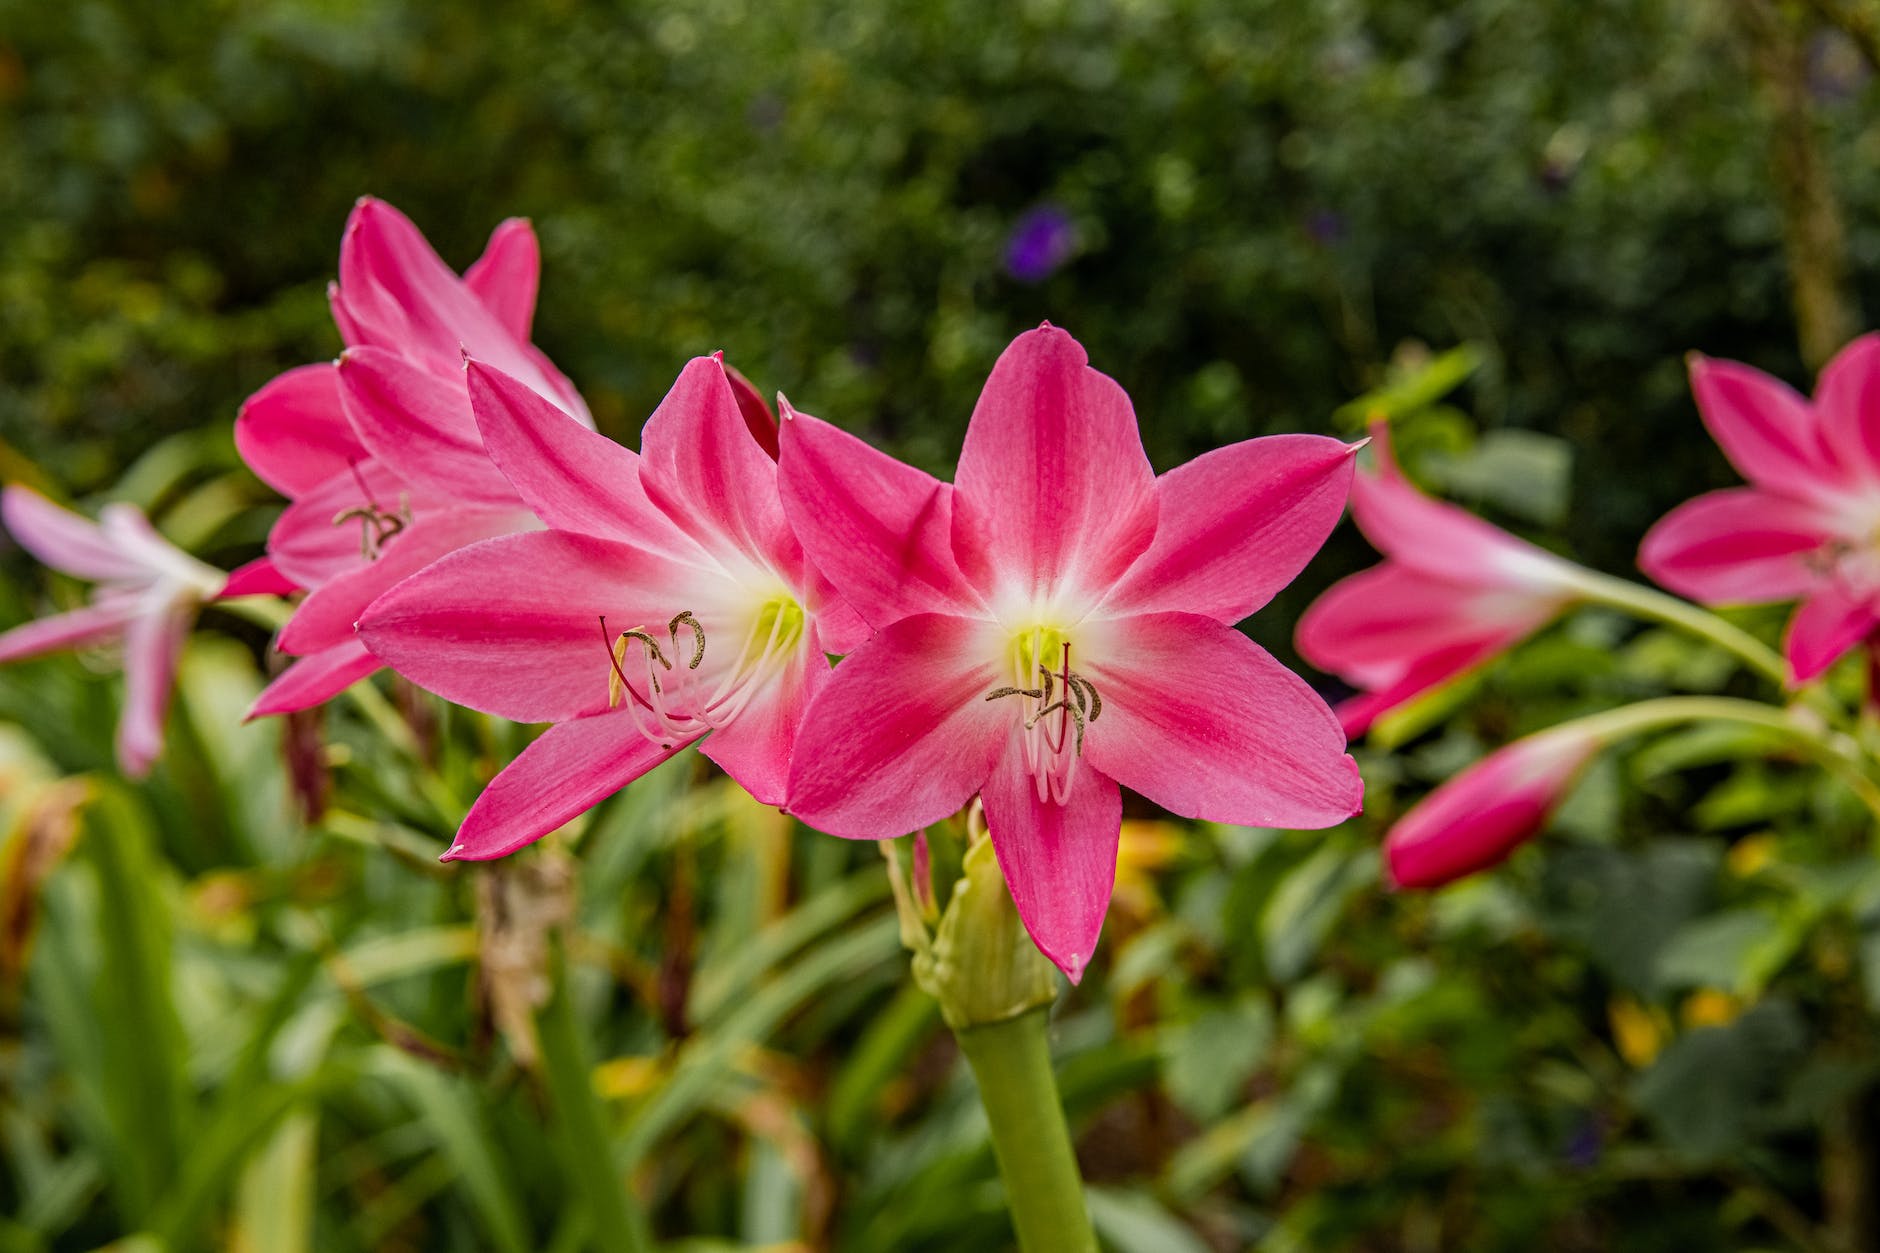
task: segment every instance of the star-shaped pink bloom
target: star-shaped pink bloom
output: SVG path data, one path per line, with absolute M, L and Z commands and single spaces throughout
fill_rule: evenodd
M 167 542 L 133 505 L 107 504 L 97 524 L 57 506 L 31 490 L 14 484 L 0 493 L 0 519 L 17 542 L 46 565 L 97 584 L 87 607 L 30 622 L 0 634 L 0 663 L 63 649 L 121 642 L 126 692 L 116 737 L 116 757 L 125 776 L 143 777 L 161 751 L 164 721 L 177 662 L 199 606 L 220 596 L 245 594 L 245 588 L 229 586 L 228 577 Z
M 694 359 L 645 426 L 642 456 L 580 426 L 517 379 L 473 359 L 468 366 L 469 392 L 488 454 L 548 530 L 497 538 L 456 551 L 399 584 L 368 607 L 357 627 L 366 647 L 400 674 L 451 701 L 518 721 L 556 723 L 493 781 L 473 806 L 446 858 L 486 859 L 504 855 L 550 832 L 693 742 L 762 802 L 780 804 L 802 711 L 830 674 L 824 651 L 847 649 L 864 629 L 807 563 L 778 500 L 776 469 L 718 357 Z
M 1868 334 L 1848 345 L 1822 370 L 1812 402 L 1780 381 L 1747 365 L 1693 355 L 1690 364 L 1691 385 L 1702 419 L 1730 461 L 1752 485 L 1709 492 L 1679 506 L 1654 526 L 1641 545 L 1639 565 L 1656 583 L 1710 606 L 1800 600 L 1783 642 L 1794 683 L 1810 682 L 1880 626 L 1880 335 Z
M 924 827 L 982 796 L 991 839 L 1020 915 L 1040 950 L 1076 981 L 1090 960 L 1113 889 L 1121 814 L 1120 783 L 1180 815 L 1262 826 L 1317 828 L 1338 823 L 1359 809 L 1362 785 L 1334 715 L 1309 687 L 1233 627 L 1293 579 L 1338 521 L 1348 488 L 1352 449 L 1331 438 L 1297 435 L 1250 440 L 1207 454 L 1157 479 L 1144 453 L 1130 401 L 1066 332 L 1047 326 L 1019 337 L 997 361 L 970 422 L 954 484 L 944 484 L 811 417 L 785 412 L 780 467 L 785 503 L 808 554 L 877 633 L 842 662 L 806 716 L 791 776 L 789 808 L 810 825 L 851 838 L 893 837 Z
M 538 522 L 484 455 L 462 376 L 466 351 L 509 373 L 559 407 L 574 424 L 592 424 L 574 386 L 529 341 L 539 275 L 539 247 L 527 221 L 507 220 L 496 229 L 482 258 L 459 279 L 407 218 L 381 200 L 361 199 L 348 221 L 341 249 L 339 282 L 329 289 L 331 307 L 348 349 L 339 362 L 304 366 L 277 377 L 248 401 L 236 423 L 237 447 L 256 474 L 293 501 L 270 534 L 266 565 L 249 573 L 310 591 L 277 642 L 281 652 L 300 657 L 260 697 L 251 714 L 283 713 L 317 704 L 379 667 L 352 632 L 359 613 L 382 592 L 441 555 L 481 539 L 538 527 Z
M 1338 582 L 1308 608 L 1297 627 L 1295 643 L 1305 660 L 1363 690 L 1362 694 L 1340 705 L 1338 713 L 1348 735 L 1361 735 L 1376 718 L 1506 651 L 1556 617 L 1580 594 L 1580 572 L 1574 565 L 1501 530 L 1458 507 L 1423 495 L 1404 477 L 1392 458 L 1387 429 L 1380 423 L 1371 431 L 1375 470 L 1357 474 L 1352 491 L 1352 511 L 1360 530 L 1388 560 Z

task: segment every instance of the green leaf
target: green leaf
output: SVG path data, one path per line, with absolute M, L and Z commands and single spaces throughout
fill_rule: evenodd
M 1393 421 L 1429 407 L 1469 378 L 1482 364 L 1482 353 L 1472 345 L 1464 344 L 1446 351 L 1407 371 L 1400 372 L 1391 381 L 1340 406 L 1333 412 L 1334 421 L 1345 430 L 1361 431 L 1375 420 Z
M 1088 1187 L 1085 1191 L 1091 1218 L 1100 1236 L 1117 1253 L 1208 1253 L 1209 1246 L 1152 1197 L 1140 1191 L 1094 1187 Z
M 1271 977 L 1283 983 L 1294 980 L 1305 971 L 1342 912 L 1349 898 L 1365 884 L 1376 881 L 1378 859 L 1374 849 L 1351 849 L 1336 839 L 1325 841 L 1313 855 L 1286 875 L 1263 911 L 1259 926 Z
M 1660 951 L 1656 964 L 1659 983 L 1667 988 L 1710 987 L 1741 995 L 1756 995 L 1799 948 L 1807 933 L 1794 911 L 1779 913 L 1770 909 L 1750 907 L 1704 917 L 1683 926 Z
M 1271 1046 L 1274 1028 L 1272 1011 L 1264 1000 L 1248 999 L 1237 1004 L 1211 1008 L 1171 1032 L 1164 1045 L 1164 1077 L 1170 1098 L 1189 1116 L 1204 1124 L 1224 1114 Z
M 1488 503 L 1514 516 L 1541 525 L 1556 526 L 1565 521 L 1569 506 L 1573 466 L 1573 446 L 1563 438 L 1528 430 L 1508 429 L 1486 432 L 1470 452 L 1460 457 L 1432 456 L 1426 467 L 1433 480 L 1450 494 Z
M 1727 1026 L 1698 1029 L 1676 1040 L 1633 1085 L 1633 1098 L 1673 1148 L 1690 1159 L 1705 1162 L 1720 1161 L 1741 1148 L 1770 1113 L 1783 1081 L 1806 1047 L 1807 1034 L 1799 1013 L 1786 1002 L 1766 1001 Z

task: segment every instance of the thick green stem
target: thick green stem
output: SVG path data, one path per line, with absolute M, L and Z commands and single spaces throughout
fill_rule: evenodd
M 1046 1038 L 1048 1010 L 1037 1009 L 1000 1023 L 958 1029 L 956 1035 L 977 1080 L 1020 1249 L 1025 1253 L 1095 1253 L 1098 1247 L 1085 1203 L 1082 1183 L 1057 1090 Z
M 545 1075 L 563 1148 L 576 1190 L 586 1203 L 592 1226 L 590 1246 L 605 1253 L 646 1253 L 652 1247 L 644 1220 L 615 1165 L 598 1098 L 592 1085 L 592 1068 L 572 999 L 565 959 L 558 940 L 552 953 L 553 995 L 536 1021 Z

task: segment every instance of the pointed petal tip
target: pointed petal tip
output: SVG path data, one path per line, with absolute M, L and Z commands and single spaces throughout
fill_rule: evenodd
M 1087 968 L 1087 960 L 1081 955 L 1073 953 L 1061 959 L 1051 956 L 1053 962 L 1065 975 L 1073 986 L 1078 986 Z
M 453 844 L 443 853 L 439 855 L 438 861 L 445 864 L 464 859 L 465 850 L 462 844 Z

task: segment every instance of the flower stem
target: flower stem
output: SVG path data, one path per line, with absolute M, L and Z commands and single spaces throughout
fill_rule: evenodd
M 1681 629 L 1708 641 L 1738 657 L 1750 667 L 1782 686 L 1787 684 L 1789 669 L 1781 656 L 1760 641 L 1715 614 L 1680 599 L 1628 581 L 1590 572 L 1582 581 L 1582 592 L 1587 600 Z
M 1810 726 L 1813 713 L 1785 711 L 1759 702 L 1727 697 L 1666 697 L 1635 703 L 1560 725 L 1577 727 L 1608 742 L 1673 724 L 1692 721 L 1722 721 L 1763 728 L 1782 735 L 1843 781 L 1880 822 L 1880 788 L 1866 769 L 1864 755 L 1849 737 L 1824 726 Z
M 1046 1039 L 1047 1009 L 1036 1009 L 1002 1022 L 959 1029 L 955 1033 L 977 1080 L 1021 1253 L 1097 1253 L 1097 1244 L 1084 1199 L 1082 1183 L 1059 1098 Z

